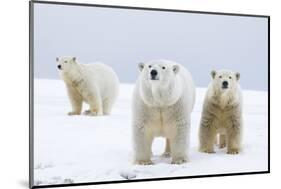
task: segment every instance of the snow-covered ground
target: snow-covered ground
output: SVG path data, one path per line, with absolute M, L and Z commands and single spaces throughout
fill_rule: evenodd
M 68 116 L 67 113 L 71 109 L 63 82 L 59 80 L 51 80 L 35 79 L 34 90 L 34 175 L 35 185 L 91 182 L 136 179 L 200 175 L 257 171 L 263 171 L 267 170 L 268 130 L 268 118 L 267 114 L 268 110 L 267 97 L 268 93 L 263 91 L 250 91 L 244 90 L 244 127 L 243 152 L 238 155 L 230 155 L 226 154 L 226 149 L 216 150 L 216 154 L 206 154 L 198 152 L 198 129 L 200 118 L 203 99 L 206 89 L 201 88 L 197 88 L 196 93 L 196 104 L 192 115 L 190 157 L 190 162 L 182 165 L 174 165 L 170 164 L 170 159 L 164 158 L 160 156 L 164 149 L 164 139 L 160 138 L 155 140 L 153 146 L 153 159 L 154 165 L 148 166 L 144 166 L 132 165 L 131 120 L 131 100 L 133 85 L 129 84 L 121 84 L 119 97 L 110 116 L 91 117 L 89 116 Z M 83 105 L 85 110 L 87 105 Z

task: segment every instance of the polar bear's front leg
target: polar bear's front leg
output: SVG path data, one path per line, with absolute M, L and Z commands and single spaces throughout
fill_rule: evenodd
M 175 124 L 176 128 L 176 130 L 175 135 L 169 138 L 171 149 L 172 164 L 180 164 L 188 162 L 189 160 L 187 156 L 187 152 L 186 151 L 188 147 L 188 141 L 186 140 L 189 140 L 189 133 L 190 121 L 189 121 L 185 119 L 179 119 L 181 120 L 177 120 Z
M 83 99 L 82 97 L 76 89 L 69 85 L 66 85 L 67 91 L 69 98 L 72 108 L 72 111 L 67 114 L 69 115 L 79 115 L 81 114 Z
M 231 121 L 230 125 L 227 129 L 227 153 L 230 154 L 238 154 L 240 152 L 241 148 L 241 126 L 242 128 L 240 117 L 238 118 L 236 118 Z
M 212 117 L 208 115 L 206 116 L 203 115 L 201 119 L 199 131 L 199 151 L 206 153 L 215 153 L 214 149 L 214 145 L 216 140 L 216 132 L 214 124 L 214 121 Z
M 152 136 L 145 132 L 145 128 L 144 124 L 138 123 L 134 123 L 133 127 L 134 133 L 133 132 L 134 151 L 134 162 L 135 164 L 144 165 L 148 165 L 153 164 L 151 160 L 151 149 L 153 138 Z

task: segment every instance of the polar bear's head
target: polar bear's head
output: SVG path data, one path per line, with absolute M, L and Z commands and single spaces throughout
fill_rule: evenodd
M 181 96 L 182 90 L 181 82 L 178 81 L 178 75 L 180 71 L 180 65 L 176 63 L 166 60 L 154 60 L 144 63 L 139 63 L 138 67 L 140 72 L 140 84 L 141 82 L 140 93 L 142 98 L 147 105 L 152 106 L 169 106 L 175 103 Z
M 212 71 L 211 72 L 212 82 L 213 88 L 214 88 L 216 92 L 223 93 L 231 91 L 236 89 L 240 78 L 240 73 L 231 71 L 229 70 L 220 70 L 216 71 L 214 70 Z
M 73 70 L 73 68 L 76 64 L 77 66 L 76 57 L 57 57 L 56 60 L 57 64 L 57 68 L 58 68 L 60 72 L 69 72 L 72 68 Z
M 139 71 L 141 72 L 142 78 L 142 79 L 147 81 L 151 83 L 151 85 L 157 85 L 162 84 L 160 85 L 165 85 L 172 81 L 175 77 L 177 73 L 178 73 L 180 69 L 179 65 L 175 64 L 168 63 L 167 61 L 163 61 L 159 60 L 161 61 L 151 61 L 147 63 L 139 63 L 138 68 L 139 66 Z

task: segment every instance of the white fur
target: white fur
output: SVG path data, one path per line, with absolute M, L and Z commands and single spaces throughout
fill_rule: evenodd
M 180 164 L 185 162 L 189 159 L 187 154 L 189 143 L 190 124 L 191 122 L 190 117 L 195 101 L 195 87 L 190 73 L 182 66 L 174 62 L 166 60 L 156 60 L 145 63 L 138 64 L 141 72 L 135 86 L 133 97 L 133 135 L 135 163 L 140 164 L 151 164 L 151 147 L 154 137 L 165 137 L 167 142 L 166 147 L 166 155 L 171 153 L 172 163 Z M 157 70 L 158 74 L 156 78 L 158 80 L 151 80 L 151 76 L 150 73 L 152 69 Z
M 105 115 L 110 114 L 113 105 L 118 95 L 119 87 L 119 81 L 117 76 L 111 67 L 101 63 L 87 64 L 82 64 L 78 63 L 75 57 L 64 57 L 60 58 L 57 58 L 57 65 L 61 65 L 61 69 L 59 71 L 61 77 L 65 82 L 68 93 L 69 98 L 72 106 L 72 110 L 68 115 L 77 115 L 81 114 L 82 106 L 82 101 L 86 102 L 90 106 L 89 110 L 85 111 L 85 114 L 90 115 Z
M 211 83 L 209 84 L 206 98 L 209 99 L 213 98 L 215 96 L 220 96 L 219 100 L 220 98 L 219 104 L 221 108 L 224 108 L 231 99 L 232 104 L 233 103 L 241 103 L 242 99 L 242 94 L 239 82 L 238 81 L 240 78 L 240 73 L 238 79 L 236 75 L 238 73 L 228 70 L 217 70 L 215 74 Z M 226 80 L 229 84 L 229 86 L 227 90 L 226 90 L 222 88 L 222 82 Z
M 222 148 L 227 146 L 227 153 L 232 154 L 236 154 L 240 152 L 241 148 L 242 122 L 242 94 L 241 89 L 239 84 L 240 74 L 229 70 L 220 70 L 218 71 L 212 71 L 212 81 L 209 85 L 204 101 L 203 108 L 200 125 L 199 136 L 199 140 L 200 144 L 199 149 L 202 152 L 210 153 L 214 153 L 214 145 L 217 135 L 219 139 L 219 147 Z M 223 82 L 228 82 L 228 87 L 223 89 Z

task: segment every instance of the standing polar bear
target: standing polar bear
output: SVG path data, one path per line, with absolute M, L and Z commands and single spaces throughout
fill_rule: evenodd
M 81 113 L 83 101 L 89 104 L 89 109 L 84 112 L 85 115 L 97 116 L 102 115 L 106 115 L 110 114 L 113 105 L 118 95 L 119 87 L 119 82 L 118 78 L 113 69 L 105 65 L 100 63 L 88 64 L 82 64 L 78 63 L 75 57 L 62 57 L 56 59 L 57 63 L 57 67 L 59 71 L 61 77 L 65 83 L 67 90 L 68 95 L 72 106 L 72 111 L 67 114 L 70 115 L 80 115 Z
M 242 93 L 238 82 L 240 78 L 240 73 L 234 72 L 227 70 L 220 70 L 211 72 L 212 80 L 208 88 L 204 101 L 202 114 L 199 133 L 200 146 L 199 149 L 201 152 L 210 153 L 214 153 L 214 144 L 216 141 L 217 134 L 219 138 L 219 148 L 223 148 L 227 146 L 227 154 L 238 154 L 241 149 L 241 142 L 242 120 Z
M 191 119 L 191 114 L 195 100 L 195 88 L 191 74 L 182 66 L 174 62 L 166 60 L 155 60 L 144 63 L 140 63 L 139 66 L 140 74 L 135 87 L 133 97 L 133 131 L 134 153 L 134 163 L 144 165 L 152 164 L 151 158 L 152 152 L 151 150 L 153 139 L 158 136 L 166 138 L 166 147 L 164 155 L 171 155 L 173 164 L 180 164 L 188 161 L 187 150 L 188 150 Z

